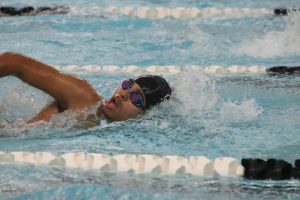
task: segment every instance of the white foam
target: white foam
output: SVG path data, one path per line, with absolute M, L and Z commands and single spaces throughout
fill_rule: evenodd
M 215 85 L 215 80 L 205 74 L 201 73 L 196 73 L 193 71 L 189 71 L 183 73 L 179 75 L 174 84 L 177 86 L 173 94 L 174 98 L 178 99 L 181 105 L 177 107 L 174 111 L 181 115 L 191 115 L 191 113 L 196 114 L 194 115 L 200 116 L 205 114 L 209 112 L 213 108 L 216 103 L 218 99 L 218 95 L 216 91 Z
M 239 103 L 234 103 L 230 102 L 224 103 L 220 111 L 220 116 L 223 121 L 227 123 L 233 122 L 237 123 L 238 122 L 245 122 L 253 120 L 260 114 L 263 112 L 263 108 L 257 105 L 255 99 L 248 99 L 250 100 L 245 100 L 238 104 Z
M 276 56 L 283 57 L 291 55 L 300 55 L 300 36 L 299 38 L 300 32 L 300 14 L 296 14 L 288 17 L 287 20 L 287 26 L 282 30 L 276 31 L 272 31 L 268 32 L 260 37 L 249 40 L 244 41 L 237 47 L 231 50 L 234 54 L 245 54 L 253 57 L 268 58 L 274 57 Z

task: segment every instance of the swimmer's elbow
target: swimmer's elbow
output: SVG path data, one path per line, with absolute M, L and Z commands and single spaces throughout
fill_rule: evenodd
M 11 58 L 20 54 L 16 53 L 17 52 L 4 52 L 0 54 L 0 59 L 6 59 Z
M 0 64 L 3 65 L 9 66 L 11 65 L 15 65 L 19 59 L 20 57 L 21 59 L 22 55 L 14 52 L 2 52 L 4 53 L 0 53 Z
M 0 55 L 2 57 L 8 56 L 12 54 L 14 54 L 14 52 L 2 52 Z
M 19 55 L 15 53 L 11 52 L 5 52 L 0 54 L 0 77 L 12 75 L 16 75 L 17 69 L 18 69 L 17 58 Z

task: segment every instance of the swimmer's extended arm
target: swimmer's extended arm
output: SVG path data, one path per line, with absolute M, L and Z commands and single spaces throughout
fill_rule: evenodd
M 65 109 L 72 108 L 80 108 L 92 105 L 99 101 L 101 98 L 92 87 L 91 85 L 86 82 L 86 81 L 73 76 L 64 74 L 60 72 L 54 68 L 48 65 L 28 57 L 19 54 L 13 53 L 4 53 L 0 55 L 0 78 L 6 76 L 15 76 L 27 83 L 45 92 L 54 97 L 61 107 Z

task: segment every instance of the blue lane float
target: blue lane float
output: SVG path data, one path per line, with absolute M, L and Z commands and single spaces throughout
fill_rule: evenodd
M 129 172 L 139 174 L 145 174 L 168 175 L 181 176 L 185 175 L 209 177 L 243 177 L 247 179 L 260 180 L 284 180 L 293 178 L 298 180 L 300 177 L 300 159 L 296 160 L 294 166 L 286 161 L 274 159 L 263 160 L 258 158 L 246 158 L 241 160 L 231 157 L 219 157 L 211 160 L 204 156 L 191 156 L 187 158 L 186 157 L 170 155 L 171 156 L 161 156 L 146 154 L 137 155 L 129 154 L 123 154 L 111 156 L 106 154 L 96 153 L 73 152 L 57 155 L 51 152 L 35 152 L 19 151 L 17 152 L 0 152 L 0 164 L 24 164 L 36 166 L 47 166 L 59 168 L 69 168 L 87 170 L 97 170 L 100 172 L 106 172 L 115 173 L 122 172 L 124 173 Z

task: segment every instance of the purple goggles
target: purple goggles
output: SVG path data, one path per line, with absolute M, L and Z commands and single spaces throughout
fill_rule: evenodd
M 134 91 L 131 91 L 132 85 L 131 81 L 127 80 L 126 80 L 122 82 L 122 89 L 127 90 L 128 90 L 128 91 L 130 95 L 131 102 L 136 106 L 142 109 L 144 109 L 144 100 L 142 96 L 138 93 Z

